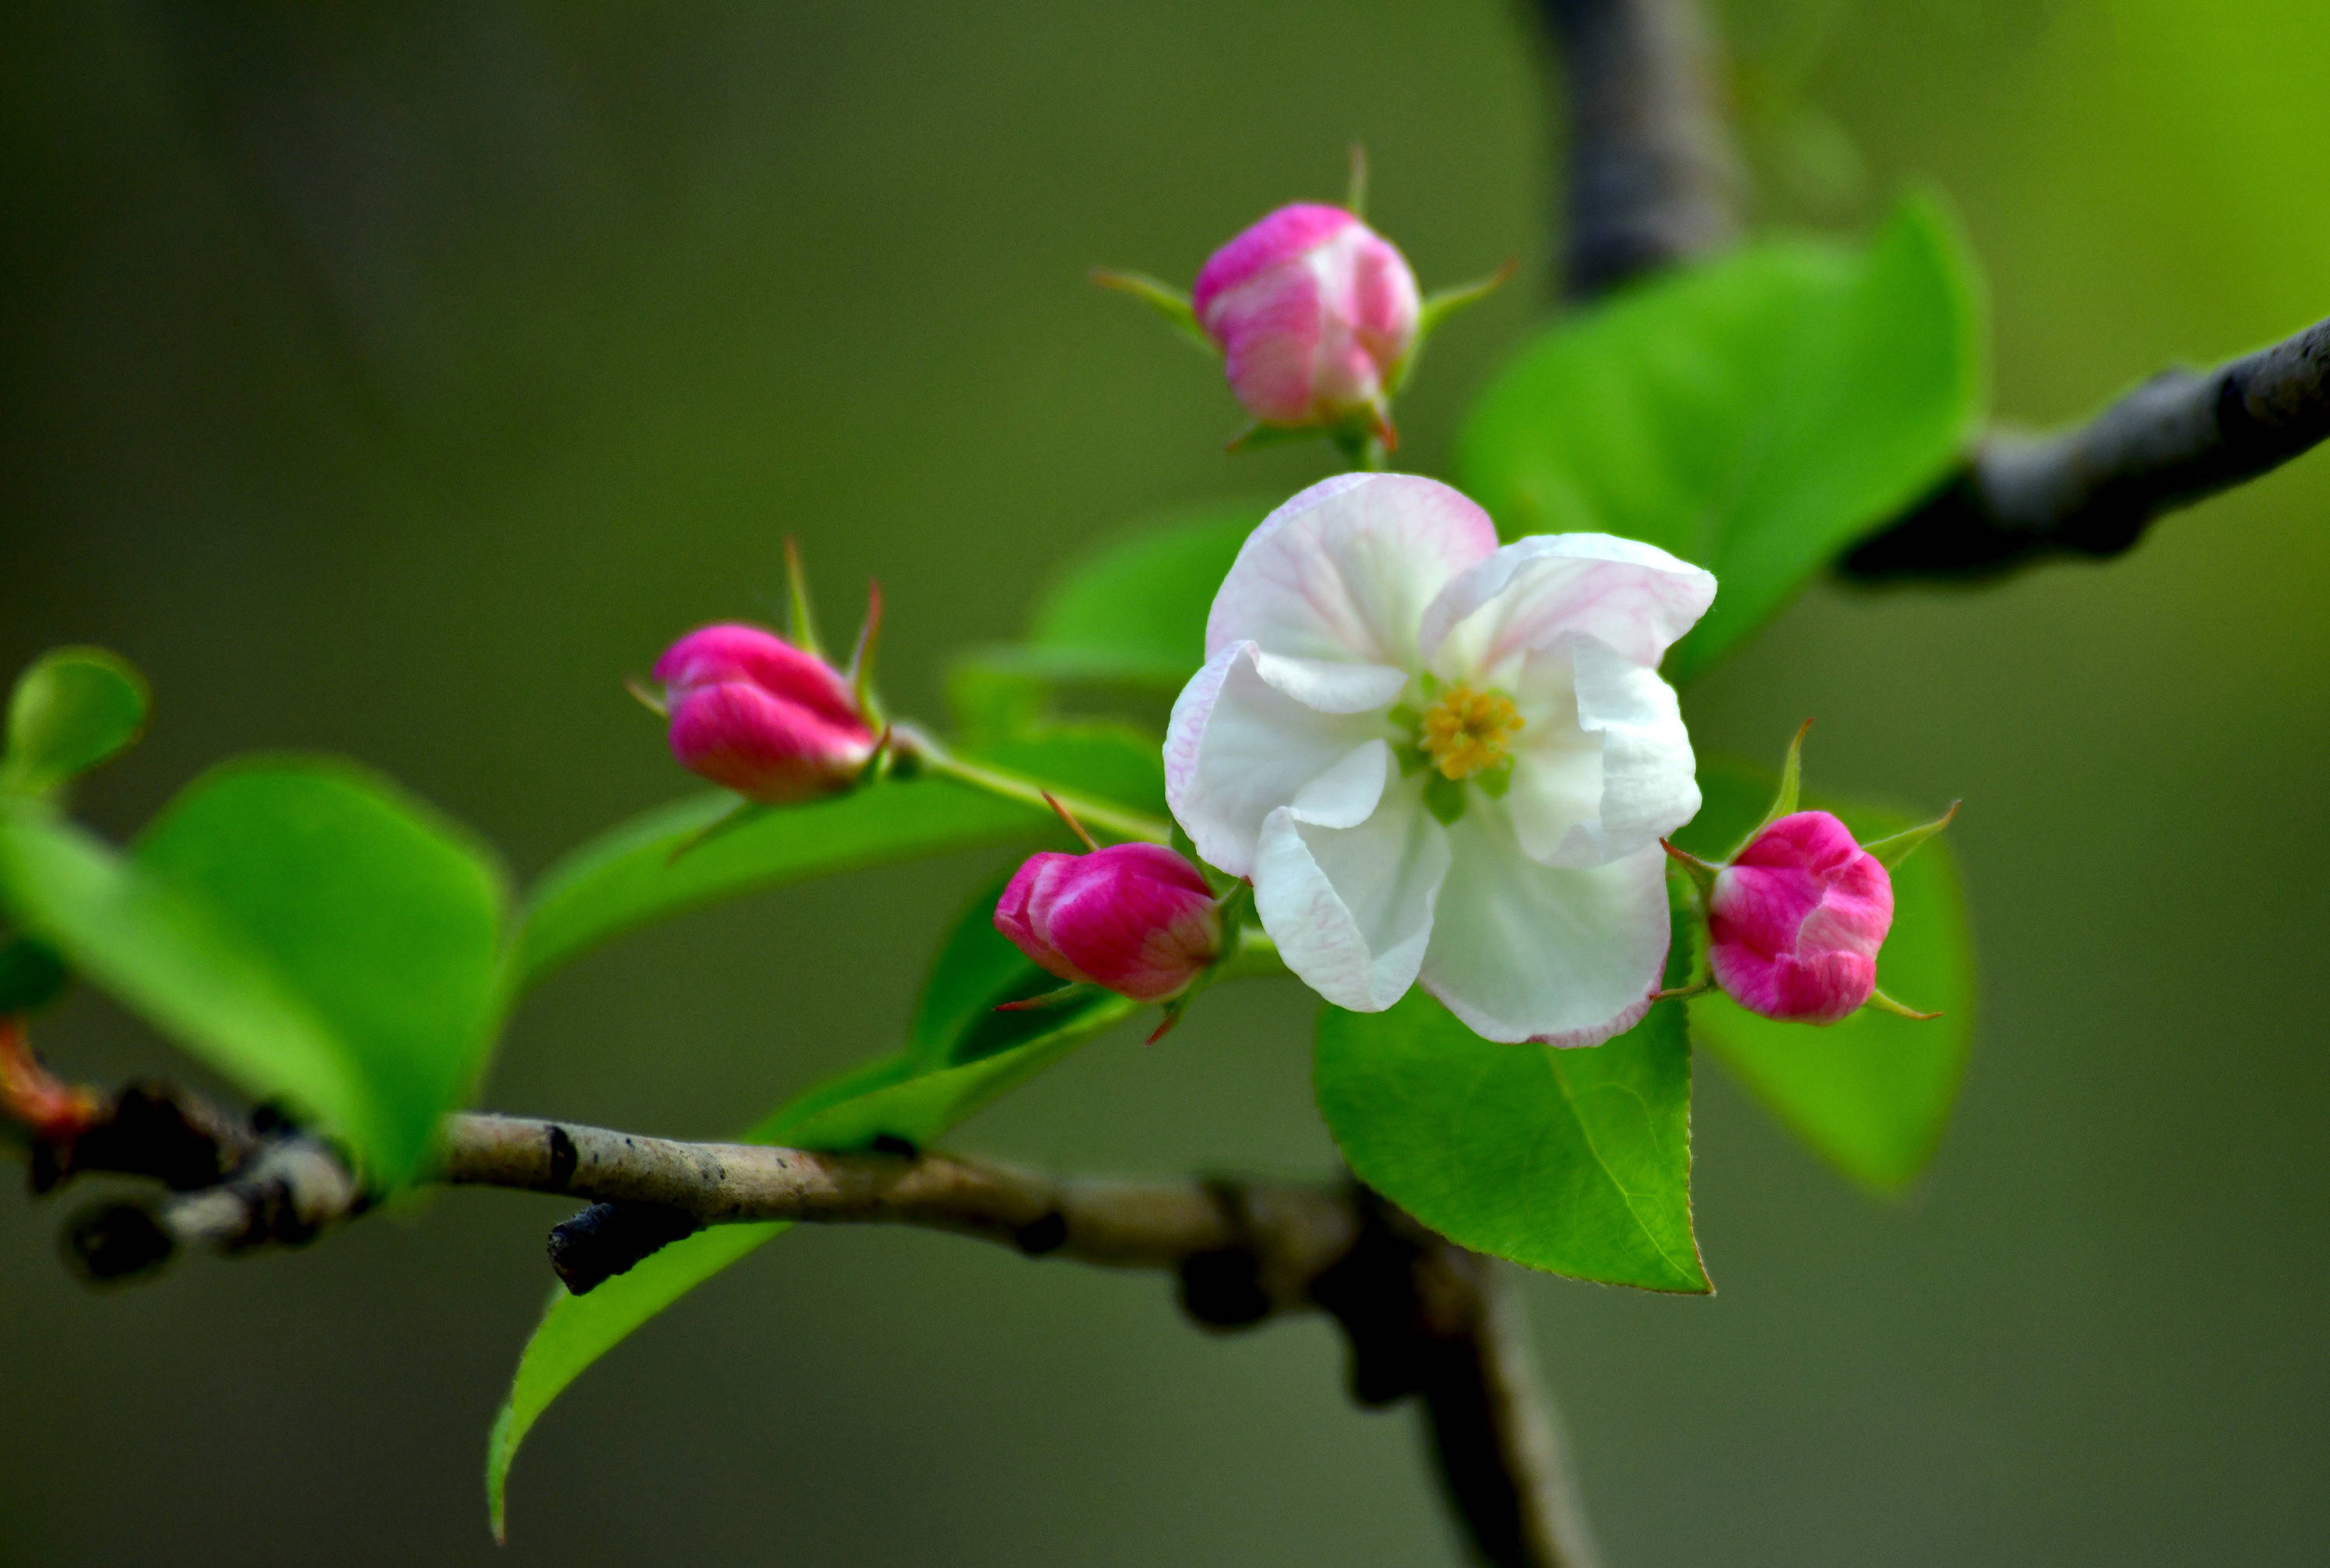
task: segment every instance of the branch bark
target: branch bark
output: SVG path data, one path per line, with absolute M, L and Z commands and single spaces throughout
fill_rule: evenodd
M 2330 437 L 2330 319 L 2286 340 L 2203 373 L 2172 369 L 2138 386 L 2083 425 L 2043 438 L 1993 433 L 1962 470 L 1916 509 L 1857 545 L 1841 563 L 1844 576 L 1868 583 L 1918 578 L 1984 579 L 2052 557 L 2110 558 L 2129 550 L 2156 517 L 2272 470 Z
M 1429 1422 L 1440 1479 L 1478 1557 L 1498 1568 L 1592 1568 L 1590 1547 L 1562 1470 L 1551 1417 L 1530 1371 L 1526 1334 L 1492 1261 L 1454 1245 L 1356 1183 L 1144 1182 L 1053 1176 L 1006 1165 L 913 1151 L 834 1153 L 752 1145 L 689 1143 L 534 1119 L 463 1113 L 443 1124 L 438 1176 L 443 1181 L 589 1199 L 593 1207 L 554 1230 L 550 1251 L 562 1276 L 578 1294 L 706 1224 L 762 1221 L 905 1224 L 1010 1246 L 1025 1254 L 1173 1273 L 1184 1311 L 1208 1329 L 1236 1331 L 1285 1314 L 1321 1309 L 1338 1319 L 1350 1346 L 1350 1384 L 1356 1402 L 1378 1407 L 1416 1395 Z M 87 1279 L 114 1282 L 153 1271 L 182 1250 L 236 1254 L 270 1246 L 306 1244 L 365 1211 L 372 1199 L 329 1146 L 265 1114 L 249 1127 L 181 1090 L 149 1084 L 114 1097 L 88 1094 L 72 1124 L 31 1128 L 35 1182 L 45 1191 L 74 1174 L 101 1170 L 157 1178 L 166 1190 L 147 1202 L 110 1202 L 77 1216 L 67 1227 L 66 1255 Z
M 1650 270 L 1719 248 L 1734 238 L 1739 166 L 1717 109 L 1710 42 L 1692 0 L 1537 0 L 1536 9 L 1567 70 L 1568 203 L 1558 287 L 1568 298 L 1585 301 Z

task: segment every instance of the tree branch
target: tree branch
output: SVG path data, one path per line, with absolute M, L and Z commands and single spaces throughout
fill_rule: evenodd
M 2131 549 L 2155 518 L 2269 471 L 2330 437 L 2330 319 L 2282 342 L 2202 373 L 2172 369 L 2138 386 L 2085 424 L 2045 437 L 1991 434 L 1965 468 L 1912 512 L 1857 545 L 1841 562 L 1844 575 L 1867 583 L 1924 577 L 1975 579 L 1994 576 L 2038 561 L 2070 556 L 2106 559 Z
M 1592 1556 L 1563 1476 L 1549 1413 L 1530 1377 L 1525 1333 L 1491 1261 L 1454 1246 L 1356 1183 L 1140 1182 L 1051 1176 L 999 1164 L 910 1151 L 832 1153 L 753 1145 L 687 1143 L 541 1119 L 462 1113 L 444 1122 L 438 1174 L 442 1182 L 587 1198 L 593 1207 L 554 1230 L 550 1251 L 563 1279 L 579 1294 L 707 1223 L 773 1221 L 905 1224 L 1006 1244 L 1026 1254 L 1174 1273 L 1183 1310 L 1210 1330 L 1238 1330 L 1283 1314 L 1322 1309 L 1346 1330 L 1353 1399 L 1374 1407 L 1417 1395 L 1427 1415 L 1443 1485 L 1480 1559 L 1499 1568 L 1590 1568 Z M 62 1087 L 42 1075 L 43 1105 L 73 1095 L 74 1117 L 27 1127 L 36 1183 L 44 1191 L 75 1174 L 98 1170 L 156 1177 L 168 1190 L 145 1202 L 111 1202 L 78 1215 L 66 1228 L 66 1255 L 86 1279 L 113 1282 L 152 1272 L 181 1250 L 236 1254 L 268 1246 L 306 1244 L 367 1209 L 372 1200 L 331 1147 L 263 1112 L 248 1127 L 181 1090 L 148 1084 L 113 1097 Z M 0 1093 L 22 1119 L 33 1100 Z
M 1537 0 L 1536 12 L 1568 68 L 1568 206 L 1559 288 L 1572 300 L 1586 300 L 1648 271 L 1719 248 L 1737 232 L 1732 203 L 1739 182 L 1738 165 L 1716 108 L 1710 43 L 1692 0 Z

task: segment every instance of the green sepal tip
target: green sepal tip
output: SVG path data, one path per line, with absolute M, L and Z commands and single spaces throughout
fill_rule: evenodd
M 1889 872 L 1899 865 L 1914 851 L 1948 827 L 1956 814 L 1962 802 L 1954 801 L 1943 816 L 1935 820 L 1866 844 L 1862 848 L 1880 862 Z
M 1220 348 L 1205 332 L 1198 322 L 1189 296 L 1147 274 L 1095 267 L 1088 274 L 1094 285 L 1141 300 L 1173 326 L 1176 330 L 1210 355 L 1219 357 Z
M 1770 808 L 1726 860 L 1735 860 L 1767 828 L 1781 818 L 1795 814 L 1799 808 L 1802 770 L 1801 756 L 1804 741 L 1814 721 L 1808 718 L 1799 727 L 1791 740 L 1783 766 L 1779 786 Z

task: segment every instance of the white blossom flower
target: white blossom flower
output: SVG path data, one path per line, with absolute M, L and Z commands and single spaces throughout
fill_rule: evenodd
M 1253 883 L 1258 917 L 1291 968 L 1330 1002 L 1360 1012 L 1387 1009 L 1418 980 L 1471 1028 L 1490 1040 L 1596 1044 L 1639 1022 L 1659 986 L 1671 936 L 1660 838 L 1689 821 L 1700 806 L 1694 760 L 1674 693 L 1655 673 L 1662 654 L 1708 609 L 1717 585 L 1710 573 L 1649 545 L 1596 534 L 1530 536 L 1501 548 L 1487 514 L 1454 489 L 1422 477 L 1353 473 L 1314 485 L 1277 509 L 1251 534 L 1213 601 L 1205 665 L 1176 701 L 1165 751 L 1170 803 L 1202 859 Z

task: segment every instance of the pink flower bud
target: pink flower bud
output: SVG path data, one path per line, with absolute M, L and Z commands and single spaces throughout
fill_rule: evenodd
M 995 910 L 995 927 L 1040 967 L 1066 980 L 1094 983 L 1143 1002 L 1163 1001 L 1179 994 L 1219 955 L 1221 927 L 1215 898 L 1197 866 L 1168 847 L 1127 842 L 1084 855 L 1042 852 L 1030 857 L 1009 882 Z
M 1196 279 L 1191 302 L 1199 324 L 1225 353 L 1227 380 L 1242 405 L 1264 424 L 1285 427 L 1335 426 L 1365 413 L 1381 426 L 1388 384 L 1415 340 L 1420 307 L 1417 283 L 1403 255 L 1350 213 L 1341 208 L 1307 203 L 1282 207 L 1216 251 Z
M 676 642 L 655 665 L 654 678 L 664 685 L 670 721 L 669 741 L 675 757 L 691 771 L 756 801 L 778 805 L 807 799 L 847 786 L 867 763 L 876 744 L 847 681 L 822 660 L 759 627 L 731 623 L 705 627 Z
M 1875 991 L 1875 960 L 1893 919 L 1894 902 L 1890 874 L 1835 817 L 1821 810 L 1785 816 L 1768 826 L 1715 878 L 1710 902 L 1710 955 L 1714 978 L 1725 993 L 1753 1012 L 1777 1019 L 1820 1024 L 1836 1023 L 1868 1003 Z

